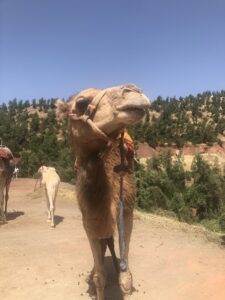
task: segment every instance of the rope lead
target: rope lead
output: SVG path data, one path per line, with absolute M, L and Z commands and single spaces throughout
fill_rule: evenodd
M 118 228 L 119 238 L 120 258 L 120 264 L 119 264 L 121 272 L 126 272 L 127 270 L 127 265 L 128 265 L 126 257 L 125 235 L 124 217 L 123 198 L 123 178 L 125 174 L 124 169 L 125 166 L 124 161 L 124 131 L 121 135 L 120 146 L 120 150 L 121 162 L 120 166 L 122 170 L 118 172 L 120 177 L 120 191 L 119 198 L 118 217 Z

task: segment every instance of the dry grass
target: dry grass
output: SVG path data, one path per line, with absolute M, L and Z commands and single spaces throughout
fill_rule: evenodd
M 76 197 L 75 192 L 75 187 L 74 185 L 62 182 L 60 184 L 57 198 L 59 198 L 63 200 L 64 201 L 74 201 L 75 197 Z M 39 187 L 39 182 L 36 189 L 36 190 L 29 193 L 26 195 L 28 196 L 32 199 L 39 199 L 43 197 L 44 195 L 44 189 L 43 187 Z
M 200 238 L 208 242 L 215 242 L 219 244 L 221 244 L 221 239 L 224 235 L 220 233 L 213 232 L 207 229 L 202 225 L 192 225 L 182 222 L 179 221 L 174 218 L 156 215 L 155 214 L 147 213 L 136 210 L 135 209 L 134 217 L 136 220 L 140 220 L 145 221 L 149 223 L 153 226 L 157 228 L 163 228 L 167 230 L 174 231 L 180 231 L 185 232 L 185 233 L 194 237 Z
M 75 190 L 75 186 L 67 183 L 61 183 L 60 186 L 58 194 L 58 198 L 59 197 L 64 200 L 69 201 L 74 201 L 75 197 L 76 197 Z

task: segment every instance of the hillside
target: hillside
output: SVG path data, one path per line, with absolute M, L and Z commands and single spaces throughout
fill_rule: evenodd
M 136 142 L 140 143 L 147 142 L 152 148 L 168 146 L 174 146 L 181 148 L 188 144 L 206 144 L 210 146 L 218 142 L 221 146 L 225 140 L 225 91 L 220 92 L 205 92 L 196 96 L 180 97 L 179 99 L 158 97 L 152 104 L 148 120 L 130 128 L 130 132 Z M 55 114 L 55 99 L 44 99 L 42 98 L 38 100 L 34 99 L 30 102 L 16 99 L 9 101 L 8 105 L 4 104 L 0 105 L 0 136 L 12 149 L 13 153 L 20 153 L 26 150 L 34 151 L 33 144 L 40 145 L 50 136 L 56 136 L 61 143 L 65 142 L 66 136 L 66 122 L 58 119 Z M 51 145 L 45 145 L 50 147 Z
M 136 152 L 137 156 L 140 160 L 140 162 L 145 164 L 147 160 L 153 157 L 161 154 L 165 151 L 170 151 L 174 157 L 181 156 L 185 170 L 191 171 L 191 167 L 194 159 L 197 154 L 200 154 L 211 166 L 217 163 L 221 169 L 221 170 L 225 170 L 225 143 L 223 142 L 219 144 L 215 142 L 213 145 L 201 144 L 193 145 L 188 143 L 181 148 L 179 148 L 175 145 L 171 146 L 158 146 L 154 148 L 150 146 L 146 143 L 140 143 Z
M 192 223 L 200 222 L 213 230 L 220 231 L 225 230 L 225 179 L 224 175 L 225 157 L 225 149 L 224 145 L 225 133 L 225 91 L 215 93 L 207 92 L 193 96 L 177 99 L 173 98 L 163 99 L 159 97 L 153 101 L 149 115 L 143 123 L 133 126 L 129 130 L 134 140 L 140 161 L 150 158 L 145 167 L 137 163 L 135 172 L 137 187 L 137 206 L 149 212 L 168 211 L 176 216 L 180 220 Z M 15 156 L 20 156 L 17 162 L 20 169 L 20 177 L 34 177 L 41 164 L 55 166 L 62 180 L 69 182 L 74 181 L 74 173 L 73 166 L 74 158 L 68 142 L 66 121 L 58 118 L 55 111 L 55 99 L 43 99 L 28 101 L 20 101 L 14 100 L 0 106 L 0 136 L 5 144 L 10 147 Z
M 67 125 L 65 120 L 58 120 L 55 113 L 55 99 L 48 99 L 50 100 L 41 99 L 37 101 L 34 99 L 31 103 L 28 101 L 18 101 L 15 99 L 7 104 L 9 105 L 2 104 L 0 107 L 0 137 L 4 143 L 11 149 L 15 156 L 21 158 L 16 160 L 20 169 L 20 176 L 25 177 L 33 177 L 41 164 L 51 165 L 56 167 L 63 181 L 69 181 L 74 177 L 73 166 L 73 158 L 71 150 L 68 144 L 67 133 Z
M 135 139 L 140 142 L 146 142 L 151 146 L 155 148 L 157 146 L 171 146 L 175 145 L 179 148 L 181 148 L 188 143 L 190 143 L 194 145 L 203 143 L 210 145 L 217 143 L 221 144 L 224 142 L 225 124 L 225 91 L 214 93 L 208 92 L 195 96 L 191 96 L 177 99 L 173 98 L 162 99 L 160 96 L 152 103 L 151 110 L 148 122 L 134 126 L 131 131 Z

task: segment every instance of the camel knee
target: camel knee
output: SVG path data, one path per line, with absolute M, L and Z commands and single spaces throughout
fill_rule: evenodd
M 95 271 L 93 275 L 93 281 L 95 285 L 96 289 L 101 291 L 104 290 L 106 281 L 105 278 L 105 276 L 104 271 L 100 272 L 101 271 L 97 272 Z
M 54 204 L 50 202 L 49 210 L 52 214 L 53 212 L 54 214 L 55 208 Z

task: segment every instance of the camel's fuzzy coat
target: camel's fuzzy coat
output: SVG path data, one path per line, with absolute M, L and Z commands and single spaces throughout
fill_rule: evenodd
M 55 168 L 51 167 L 41 166 L 38 171 L 38 173 L 40 173 L 42 177 L 41 184 L 44 186 L 45 190 L 46 198 L 48 213 L 48 220 L 51 221 L 51 227 L 55 226 L 54 216 L 55 208 L 55 204 L 59 186 L 60 182 L 60 179 L 57 173 Z
M 113 249 L 113 237 L 117 221 L 117 213 L 119 193 L 119 176 L 112 170 L 115 166 L 120 164 L 119 146 L 119 142 L 117 138 L 126 126 L 139 122 L 145 114 L 145 110 L 149 104 L 149 100 L 138 87 L 129 84 L 104 90 L 88 89 L 70 98 L 68 104 L 60 100 L 57 103 L 59 115 L 69 116 L 69 134 L 77 159 L 75 167 L 79 166 L 77 184 L 77 196 L 82 214 L 84 227 L 86 231 L 93 255 L 94 263 L 93 278 L 96 288 L 98 300 L 103 300 L 105 284 L 104 259 L 106 244 Z M 134 179 L 132 174 L 127 174 L 124 179 L 124 215 L 125 237 L 125 255 L 124 259 L 128 262 L 129 245 L 133 221 L 133 213 L 135 198 L 135 188 Z M 120 272 L 119 277 L 120 286 L 125 300 L 132 291 L 132 278 L 128 264 L 126 269 Z M 114 258 L 113 251 L 111 251 Z
M 113 171 L 114 166 L 118 165 L 120 161 L 118 142 L 116 140 L 111 147 L 106 149 L 102 157 L 99 155 L 88 155 L 87 157 L 83 157 L 78 175 L 77 185 L 77 195 L 80 207 L 83 217 L 83 221 L 85 229 L 92 238 L 108 238 L 113 236 L 115 230 L 117 217 L 117 210 L 119 195 L 119 175 Z M 124 208 L 125 214 L 132 215 L 135 201 L 135 186 L 134 179 L 132 174 L 127 174 L 124 179 Z

